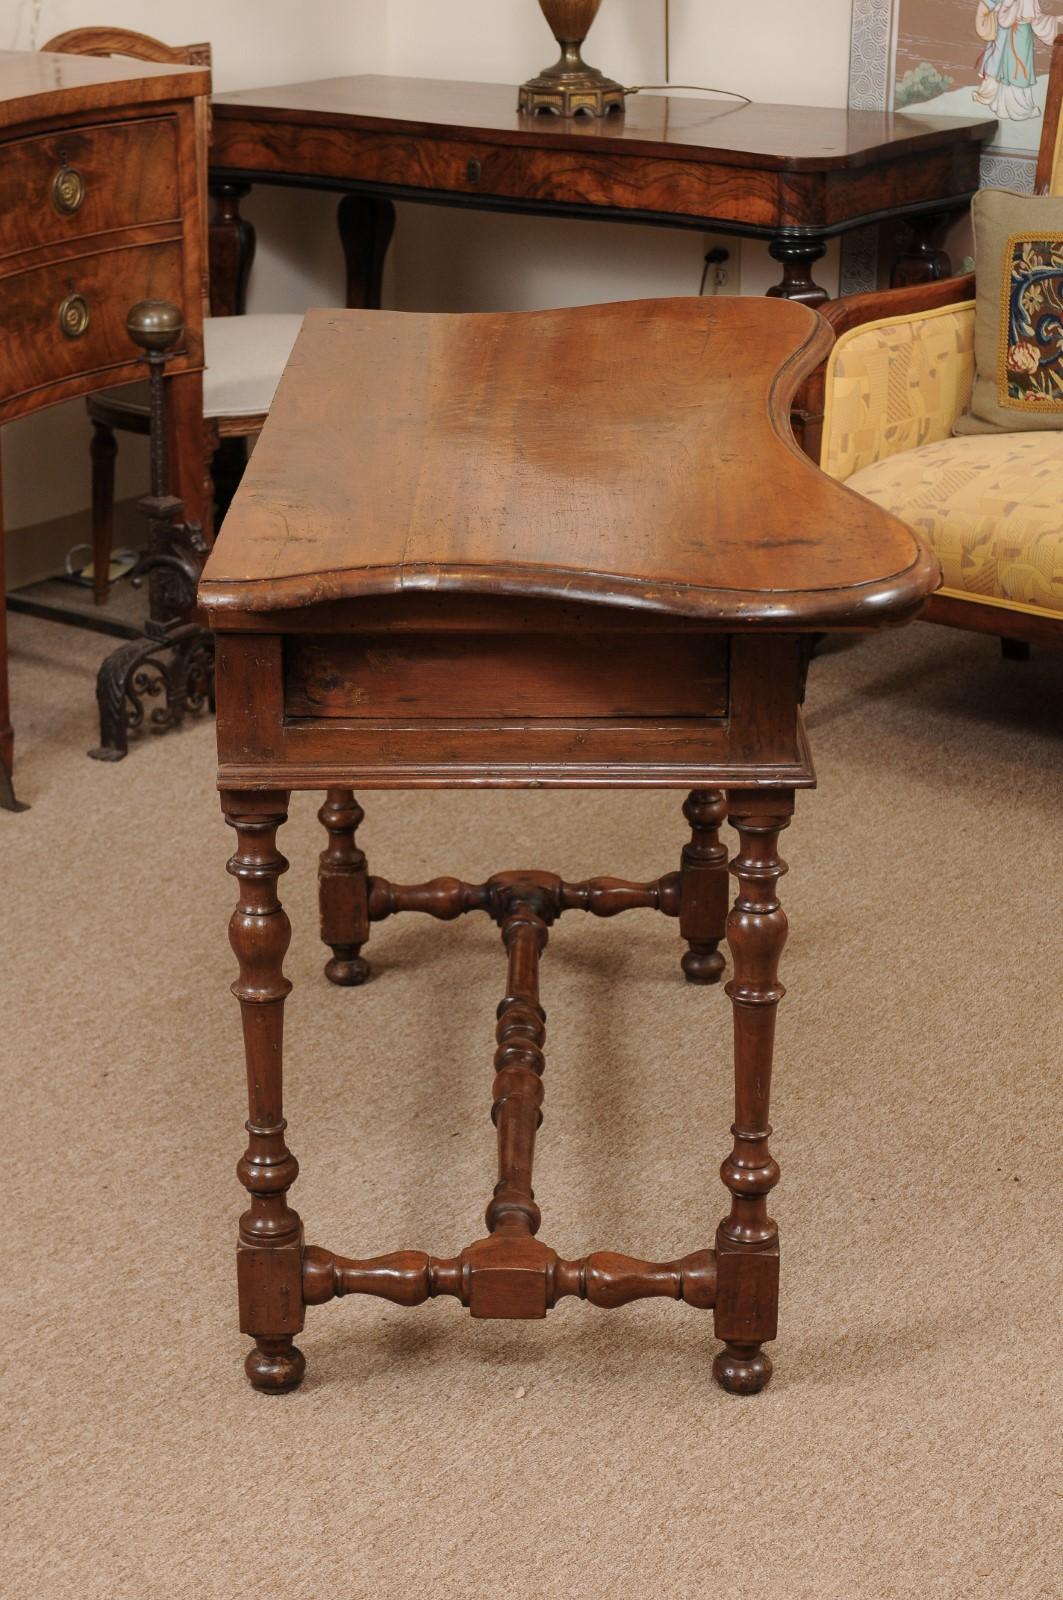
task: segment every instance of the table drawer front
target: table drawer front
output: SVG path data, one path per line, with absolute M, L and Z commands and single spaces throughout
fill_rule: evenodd
M 124 325 L 130 305 L 145 298 L 168 299 L 180 304 L 183 298 L 183 265 L 181 242 L 174 241 L 108 251 L 67 260 L 49 267 L 14 274 L 0 282 L 0 336 L 3 342 L 3 360 L 0 364 L 0 403 L 69 378 L 129 365 L 137 354 Z
M 461 714 L 425 715 L 426 695 L 415 681 L 412 699 L 392 681 L 385 698 L 400 707 L 380 715 L 380 702 L 358 701 L 354 691 L 364 687 L 363 664 L 366 648 L 407 646 L 409 635 L 353 630 L 345 634 L 218 632 L 217 666 L 219 778 L 223 786 L 297 788 L 631 787 L 808 786 L 814 781 L 797 709 L 800 688 L 801 640 L 785 636 L 685 635 L 683 649 L 696 640 L 705 661 L 727 664 L 727 714 L 546 715 L 543 708 L 581 698 L 558 689 L 556 676 L 543 675 L 532 710 L 499 715 L 502 692 L 492 688 L 494 713 L 476 718 L 465 691 L 444 686 L 435 706 L 462 699 Z M 702 690 L 690 696 L 670 689 L 666 672 L 649 665 L 657 645 L 665 663 L 675 634 L 650 635 L 625 626 L 622 649 L 615 633 L 607 636 L 610 666 L 629 656 L 641 666 L 645 705 L 721 704 L 707 667 Z M 507 694 L 515 702 L 524 669 L 506 676 Z M 351 652 L 342 665 L 324 668 L 315 646 L 337 663 L 345 644 Z M 631 696 L 618 692 L 595 699 L 600 706 L 616 705 Z M 422 635 L 422 645 L 443 644 L 453 633 Z M 435 657 L 434 676 L 446 674 L 448 656 Z M 534 637 L 537 649 L 554 634 L 540 628 Z M 499 656 L 491 656 L 491 671 L 505 670 Z
M 776 175 L 703 162 L 643 157 L 636 158 L 519 147 L 510 149 L 472 146 L 460 153 L 451 146 L 441 146 L 438 152 L 427 152 L 426 160 L 456 171 L 453 186 L 469 193 L 553 203 L 647 212 L 678 217 L 706 217 L 770 226 L 776 221 L 778 202 Z M 434 180 L 444 187 L 442 172 Z
M 490 633 L 388 636 L 383 635 L 289 638 L 285 654 L 285 713 L 286 717 L 342 719 L 410 718 L 523 719 L 645 717 L 660 719 L 725 717 L 728 699 L 727 641 L 684 633 L 622 636 L 589 632 L 576 635 L 539 634 L 516 638 Z
M 667 216 L 732 220 L 766 228 L 779 223 L 779 173 L 706 161 L 609 154 L 451 138 L 446 139 L 245 119 L 236 121 L 216 116 L 212 160 L 221 170 L 290 172 L 453 195 L 648 212 Z
M 172 116 L 75 129 L 69 129 L 4 144 L 0 149 L 0 258 L 27 249 L 140 224 L 174 220 L 180 215 L 176 121 Z
M 740 220 L 755 225 L 773 225 L 779 204 L 775 175 L 696 162 L 643 157 L 635 158 L 558 150 L 425 141 L 414 157 L 408 146 L 400 153 L 397 167 L 384 150 L 378 154 L 383 173 L 377 181 L 402 182 L 436 190 L 566 205 L 605 207 L 670 215 Z

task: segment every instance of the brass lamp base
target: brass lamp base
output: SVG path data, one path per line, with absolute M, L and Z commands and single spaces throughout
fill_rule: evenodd
M 567 118 L 583 115 L 602 117 L 613 112 L 623 113 L 625 106 L 624 86 L 585 64 L 581 55 L 581 47 L 600 7 L 601 0 L 538 0 L 561 51 L 559 61 L 522 85 L 519 91 L 518 112 L 532 114 L 544 112 Z
M 562 62 L 544 71 L 521 86 L 519 91 L 518 110 L 522 113 L 546 112 L 566 118 L 582 115 L 601 117 L 613 112 L 624 113 L 625 95 L 621 84 L 579 61 L 579 71 L 569 70 L 562 57 Z

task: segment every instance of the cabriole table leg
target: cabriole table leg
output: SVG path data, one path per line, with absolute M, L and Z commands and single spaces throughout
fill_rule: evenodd
M 287 818 L 288 793 L 264 790 L 253 794 L 222 792 L 224 818 L 237 832 L 237 849 L 227 866 L 239 885 L 239 900 L 230 922 L 230 941 L 239 964 L 239 977 L 231 988 L 241 1004 L 248 1087 L 248 1147 L 236 1170 L 250 1197 L 250 1206 L 239 1222 L 238 1273 L 241 1330 L 256 1339 L 244 1367 L 253 1386 L 270 1393 L 296 1388 L 305 1373 L 305 1358 L 292 1341 L 305 1322 L 302 1289 L 302 1231 L 299 1217 L 287 1204 L 287 1192 L 298 1173 L 298 1163 L 286 1146 L 282 1078 L 283 1007 L 292 986 L 283 974 L 283 959 L 290 943 L 291 927 L 277 895 L 277 880 L 289 864 L 276 848 L 277 829 Z
M 364 193 L 352 192 L 341 198 L 337 211 L 337 225 L 343 249 L 346 269 L 346 307 L 358 309 L 379 309 L 381 302 L 382 279 L 387 252 L 395 227 L 396 216 L 394 203 L 388 199 Z
M 771 1131 L 768 1119 L 776 1011 L 784 991 L 778 979 L 778 965 L 787 934 L 787 919 L 777 896 L 777 882 L 787 869 L 778 852 L 779 834 L 789 823 L 793 810 L 793 790 L 731 794 L 729 820 L 739 833 L 739 851 L 731 865 L 739 890 L 726 927 L 735 973 L 725 988 L 733 1004 L 735 1064 L 735 1113 L 733 1150 L 721 1167 L 721 1176 L 732 1196 L 730 1212 L 720 1224 L 716 1240 L 718 1281 L 714 1330 L 726 1347 L 714 1359 L 713 1374 L 722 1387 L 733 1393 L 755 1393 L 769 1381 L 773 1365 L 760 1346 L 776 1336 L 778 1296 L 778 1229 L 767 1211 L 767 1196 L 778 1181 L 779 1169 L 767 1146 Z

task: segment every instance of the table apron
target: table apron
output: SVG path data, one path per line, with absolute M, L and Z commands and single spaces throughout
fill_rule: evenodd
M 722 231 L 765 239 L 783 234 L 827 236 L 901 215 L 964 208 L 978 186 L 979 146 L 965 144 L 878 164 L 831 171 L 789 172 L 721 162 L 610 155 L 426 138 L 414 142 L 404 135 L 264 121 L 216 125 L 211 179 L 375 193 L 383 197 L 450 206 Z
M 704 636 L 708 676 L 695 692 L 712 698 L 711 714 L 679 714 L 662 699 L 663 668 L 677 660 L 674 636 L 642 642 L 646 700 L 613 714 L 542 714 L 532 701 L 527 640 L 514 641 L 515 674 L 497 651 L 488 664 L 488 682 L 508 681 L 525 702 L 505 715 L 477 714 L 473 685 L 465 715 L 454 715 L 453 687 L 433 665 L 435 639 L 427 635 L 426 670 L 412 710 L 404 710 L 394 699 L 386 715 L 303 714 L 309 707 L 305 686 L 306 635 L 295 640 L 297 671 L 294 681 L 286 666 L 288 641 L 281 635 L 218 633 L 219 782 L 223 788 L 620 787 L 810 787 L 815 781 L 799 710 L 802 664 L 802 641 L 796 635 Z M 315 677 L 325 702 L 335 694 L 350 703 L 350 665 L 362 655 L 345 648 L 342 635 L 309 636 Z M 574 651 L 567 664 L 560 654 L 543 659 L 543 685 L 550 704 L 562 707 L 570 694 L 588 706 L 586 657 Z M 411 692 L 410 660 L 404 647 L 399 680 L 388 658 L 382 680 L 389 695 Z M 603 684 L 612 678 L 607 654 L 600 673 Z

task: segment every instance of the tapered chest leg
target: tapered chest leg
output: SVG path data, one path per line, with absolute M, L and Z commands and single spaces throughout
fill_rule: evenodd
M 777 975 L 788 923 L 777 896 L 778 881 L 787 869 L 778 852 L 779 836 L 793 813 L 792 790 L 731 795 L 730 820 L 739 832 L 739 850 L 730 868 L 737 880 L 737 896 L 726 923 L 735 974 L 726 987 L 733 1009 L 735 1066 L 735 1114 L 732 1151 L 721 1167 L 721 1177 L 732 1195 L 730 1211 L 719 1225 L 716 1242 L 718 1279 L 714 1330 L 726 1347 L 715 1358 L 712 1372 L 722 1387 L 734 1393 L 755 1393 L 769 1381 L 773 1367 L 761 1344 L 776 1337 L 778 1294 L 778 1230 L 767 1209 L 768 1195 L 778 1180 L 779 1169 L 769 1150 L 769 1107 L 776 1011 L 784 992 Z
M 716 789 L 692 791 L 682 809 L 692 831 L 691 841 L 683 849 L 681 858 L 679 923 L 681 935 L 689 946 L 682 958 L 682 968 L 688 983 L 711 984 L 719 981 L 726 964 L 718 948 L 725 936 L 729 894 L 727 851 L 719 837 L 719 830 L 726 814 L 726 797 Z
M 366 856 L 356 843 L 356 832 L 365 817 L 351 790 L 334 788 L 329 790 L 318 815 L 328 834 L 328 843 L 319 858 L 319 899 L 322 941 L 334 952 L 325 967 L 326 976 L 332 983 L 342 986 L 359 986 L 368 978 L 370 969 L 360 952 L 369 935 L 368 884 Z
M 278 878 L 289 864 L 276 848 L 277 828 L 287 819 L 287 793 L 266 791 L 248 795 L 232 792 L 221 795 L 224 815 L 237 834 L 237 848 L 227 867 L 239 885 L 238 903 L 230 922 L 230 941 L 239 965 L 239 977 L 231 988 L 241 1005 L 248 1092 L 248 1147 L 236 1170 L 251 1199 L 239 1224 L 238 1275 L 241 1330 L 255 1338 L 244 1367 L 253 1386 L 268 1392 L 280 1392 L 297 1387 L 305 1371 L 304 1357 L 292 1340 L 304 1324 L 301 1269 L 302 1233 L 299 1216 L 288 1205 L 287 1194 L 299 1168 L 285 1141 L 282 1071 L 284 1002 L 291 987 L 283 972 L 283 960 L 290 941 L 290 924 L 277 895 Z

